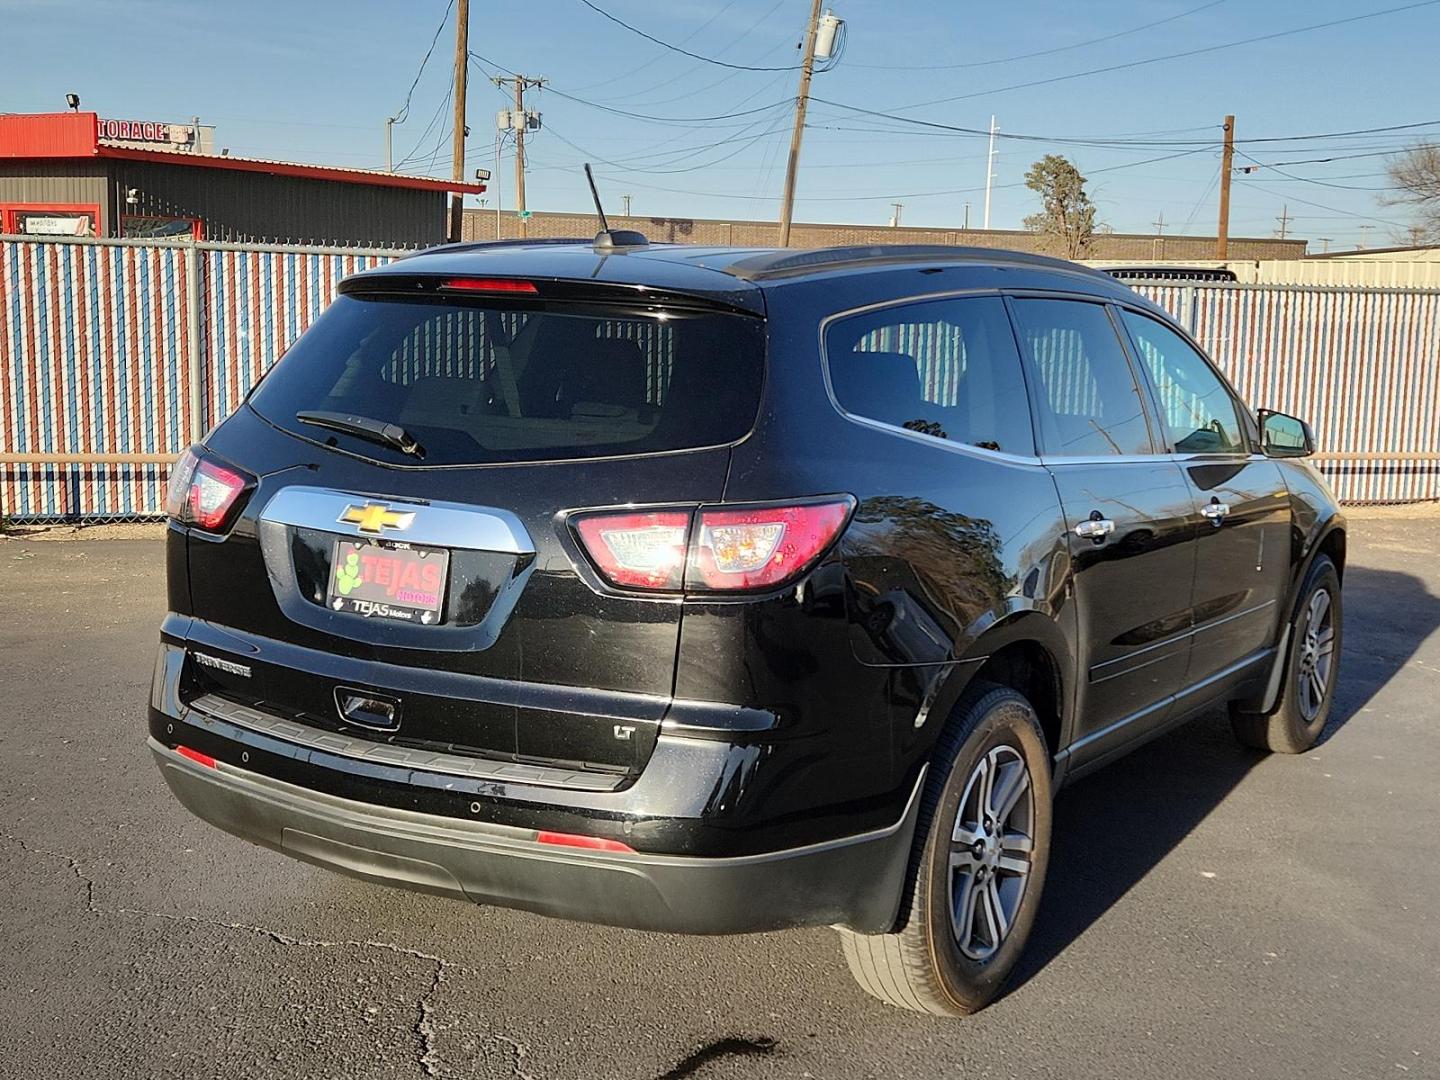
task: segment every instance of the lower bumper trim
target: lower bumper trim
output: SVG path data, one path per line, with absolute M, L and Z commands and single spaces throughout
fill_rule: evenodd
M 925 775 L 921 774 L 901 819 L 886 829 L 806 847 L 739 857 L 699 857 L 570 849 L 539 843 L 533 830 L 479 821 L 465 822 L 339 798 L 228 765 L 202 766 L 152 738 L 148 742 L 167 783 L 179 801 L 199 817 L 228 832 L 299 859 L 370 881 L 574 920 L 658 931 L 705 934 L 753 932 L 796 926 L 834 924 L 873 934 L 890 929 L 896 920 Z

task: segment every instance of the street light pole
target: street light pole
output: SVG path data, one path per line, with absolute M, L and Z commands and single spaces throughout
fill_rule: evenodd
M 991 197 L 994 175 L 995 139 L 997 131 L 996 118 L 992 113 L 989 135 L 989 148 L 987 154 L 987 171 L 984 202 L 983 221 L 983 228 L 989 231 L 991 219 Z
M 497 130 L 495 138 L 495 168 L 493 172 L 493 178 L 495 186 L 495 240 L 501 239 L 502 222 L 501 209 L 501 199 L 499 186 L 501 153 L 501 145 L 503 137 L 503 133 Z

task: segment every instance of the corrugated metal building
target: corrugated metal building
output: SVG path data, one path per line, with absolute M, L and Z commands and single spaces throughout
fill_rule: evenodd
M 0 116 L 0 232 L 23 235 L 73 235 L 112 238 L 186 238 L 236 243 L 285 243 L 344 246 L 423 247 L 445 241 L 449 192 L 483 193 L 484 184 L 455 182 L 376 171 L 310 165 L 200 153 L 102 139 L 96 113 L 73 113 Z

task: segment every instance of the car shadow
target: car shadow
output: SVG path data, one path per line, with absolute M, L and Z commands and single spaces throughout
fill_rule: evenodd
M 1267 755 L 1241 746 L 1232 736 L 1224 708 L 1216 708 L 1063 790 L 1057 797 L 1051 856 L 1044 896 L 1031 939 L 1010 983 L 1011 992 L 1036 975 L 1123 897 L 1192 832 Z M 1346 570 L 1343 590 L 1345 631 L 1335 705 L 1320 741 L 1322 745 L 1356 716 L 1414 655 L 1420 644 L 1440 625 L 1440 597 L 1431 595 L 1421 580 L 1409 574 L 1352 566 Z

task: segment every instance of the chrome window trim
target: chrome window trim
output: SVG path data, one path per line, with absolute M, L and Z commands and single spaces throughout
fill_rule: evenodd
M 1169 453 L 1138 455 L 1084 455 L 1070 456 L 1041 454 L 1037 460 L 1048 466 L 1095 465 L 1121 463 L 1150 464 L 1169 461 L 1179 464 L 1213 462 L 1219 464 L 1242 462 L 1259 462 L 1270 460 L 1263 455 L 1247 452 L 1205 452 L 1201 453 Z
M 477 550 L 522 555 L 535 554 L 535 545 L 518 516 L 504 509 L 446 502 L 417 500 L 391 495 L 376 495 L 297 485 L 282 488 L 271 497 L 260 512 L 259 521 L 345 535 L 464 550 Z M 368 503 L 383 505 L 391 509 L 415 514 L 411 524 L 405 529 L 376 533 L 362 532 L 358 526 L 340 520 L 347 507 Z
M 936 437 L 849 412 L 839 402 L 834 391 L 830 373 L 828 349 L 826 341 L 831 323 L 893 307 L 907 307 L 944 300 L 991 296 L 1003 299 L 1005 292 L 998 287 L 981 287 L 921 294 L 870 303 L 830 314 L 820 321 L 818 339 L 822 380 L 828 401 L 841 417 L 860 426 L 891 434 L 896 434 L 926 446 L 938 447 L 966 456 L 1012 465 L 1042 467 L 1041 459 L 1036 454 L 1017 454 L 989 449 Z M 1035 442 L 1032 420 L 1032 447 Z

